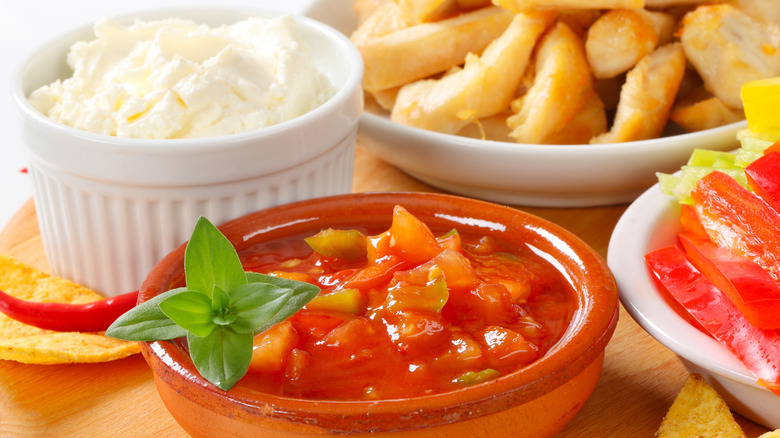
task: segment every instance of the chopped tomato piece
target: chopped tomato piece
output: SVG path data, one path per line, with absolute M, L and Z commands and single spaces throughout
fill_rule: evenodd
M 517 367 L 530 363 L 538 357 L 538 350 L 535 345 L 529 342 L 520 334 L 512 330 L 498 326 L 489 326 L 480 332 L 478 339 L 484 346 L 488 365 L 492 368 L 504 369 Z
M 753 325 L 762 328 L 780 328 L 780 287 L 766 271 L 750 260 L 736 256 L 727 249 L 716 246 L 710 241 L 683 234 L 678 237 L 683 246 L 686 256 L 696 268 L 718 287 L 737 307 Z
M 736 254 L 752 260 L 768 271 L 776 281 L 780 280 L 780 214 L 729 176 L 719 171 L 714 171 L 699 180 L 691 194 L 696 212 L 702 225 L 710 238 L 716 245 L 728 248 Z
M 400 352 L 411 355 L 427 354 L 446 345 L 446 340 L 449 335 L 441 319 L 435 315 L 414 311 L 399 311 L 389 316 L 387 326 L 388 333 L 392 342 Z
M 389 281 L 396 271 L 406 266 L 407 262 L 399 257 L 392 255 L 387 255 L 374 261 L 350 277 L 346 279 L 343 288 L 355 288 L 363 290 L 371 289 Z
M 509 322 L 515 319 L 517 315 L 514 302 L 508 290 L 501 284 L 496 283 L 492 284 L 480 284 L 476 289 L 451 294 L 449 302 L 452 303 L 448 306 L 455 315 L 457 319 L 462 320 L 476 319 L 481 320 L 489 324 L 497 324 Z
M 252 358 L 249 368 L 249 372 L 266 373 L 271 373 L 278 372 L 284 369 L 288 355 L 297 344 L 299 339 L 297 333 L 288 319 L 275 325 L 255 336 Z
M 332 315 L 303 311 L 299 311 L 289 319 L 300 334 L 320 338 L 339 325 L 344 321 L 343 319 Z
M 403 259 L 413 263 L 421 263 L 431 259 L 439 253 L 441 249 L 435 237 L 428 226 L 414 216 L 401 206 L 394 207 L 392 223 L 388 233 L 392 236 L 391 245 Z
M 308 274 L 304 273 L 297 272 L 277 271 L 273 271 L 268 274 L 276 277 L 305 282 L 317 285 L 317 281 Z
M 458 252 L 462 252 L 462 241 L 460 235 L 456 229 L 454 229 L 449 232 L 437 238 L 437 242 L 442 249 L 450 249 Z
M 401 310 L 419 310 L 439 314 L 449 298 L 449 292 L 444 278 L 440 277 L 422 286 L 411 284 L 399 284 L 389 289 L 384 305 L 385 309 L 389 311 L 394 312 Z
M 758 379 L 758 383 L 780 395 L 780 334 L 777 330 L 763 329 L 753 326 L 732 302 L 686 258 L 681 249 L 675 245 L 650 252 L 644 257 L 651 272 L 668 293 L 678 301 L 707 332 L 739 358 Z

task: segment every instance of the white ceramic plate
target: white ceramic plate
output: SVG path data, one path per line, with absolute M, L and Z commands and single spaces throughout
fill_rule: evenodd
M 594 206 L 630 202 L 656 182 L 655 172 L 673 172 L 685 163 L 694 148 L 729 150 L 738 147 L 736 132 L 747 124 L 742 122 L 706 131 L 631 143 L 596 145 L 534 145 L 480 140 L 428 131 L 391 122 L 387 115 L 365 111 L 360 123 L 361 146 L 420 180 L 446 191 L 496 202 L 531 206 L 564 207 Z M 349 4 L 339 0 L 316 0 L 305 13 L 347 34 L 357 26 L 354 13 Z
M 723 397 L 732 409 L 744 416 L 771 429 L 780 429 L 780 397 L 757 384 L 756 379 L 725 347 L 681 318 L 664 300 L 656 289 L 644 263 L 644 255 L 650 251 L 673 244 L 678 230 L 679 207 L 674 199 L 661 193 L 657 183 L 632 203 L 617 224 L 611 237 L 607 255 L 608 265 L 613 272 L 619 289 L 622 304 L 635 320 L 653 337 L 678 355 L 687 368 L 704 376 Z

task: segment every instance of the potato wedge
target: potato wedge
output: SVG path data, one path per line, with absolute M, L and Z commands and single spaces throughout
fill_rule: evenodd
M 771 23 L 780 23 L 780 2 L 776 0 L 733 0 L 732 4 L 738 9 L 746 13 L 754 19 Z
M 678 98 L 670 113 L 669 118 L 688 132 L 694 132 L 712 128 L 739 121 L 745 118 L 743 111 L 730 108 L 724 104 L 721 100 L 713 96 L 705 90 L 702 85 L 695 90 L 691 90 L 684 96 Z
M 601 79 L 614 77 L 631 69 L 640 59 L 654 51 L 660 43 L 667 43 L 671 41 L 675 26 L 674 19 L 670 15 L 658 12 L 651 12 L 640 9 L 633 10 L 625 9 L 614 9 L 604 13 L 588 30 L 585 45 L 588 61 L 592 68 L 595 77 Z
M 688 59 L 702 78 L 707 89 L 731 108 L 742 109 L 740 91 L 742 84 L 755 80 L 780 75 L 780 26 L 758 21 L 730 5 L 724 4 L 712 6 L 701 6 L 686 15 L 683 19 L 680 41 Z
M 645 57 L 627 74 L 625 83 L 622 88 L 614 123 L 609 132 L 591 140 L 591 143 L 614 143 L 641 140 L 659 137 L 667 122 L 668 116 L 686 70 L 686 59 L 680 43 L 672 43 L 660 47 L 651 54 Z
M 409 20 L 417 24 L 427 22 L 435 21 L 450 17 L 456 14 L 459 10 L 459 6 L 457 0 L 395 0 Z
M 480 53 L 495 39 L 501 35 L 513 18 L 512 14 L 500 8 L 492 6 L 433 23 L 418 24 L 380 37 L 354 42 L 363 57 L 365 66 L 364 79 L 364 88 L 369 91 L 382 90 L 406 84 L 447 70 L 453 66 L 463 63 L 468 53 Z
M 411 26 L 412 24 L 406 17 L 397 3 L 391 1 L 378 6 L 376 10 L 370 15 L 354 30 L 350 36 L 350 40 L 357 46 L 366 44 L 372 40 Z
M 520 143 L 543 144 L 552 142 L 551 137 L 565 130 L 571 122 L 583 108 L 588 99 L 598 98 L 593 89 L 593 78 L 588 65 L 582 41 L 565 23 L 559 21 L 540 41 L 535 56 L 535 73 L 533 82 L 528 92 L 512 103 L 517 112 L 508 119 L 507 123 L 512 130 L 510 136 Z M 592 132 L 582 139 L 572 135 L 567 143 L 587 143 L 593 136 Z M 598 134 L 602 133 L 606 128 L 606 116 L 602 116 L 603 126 Z M 601 110 L 603 114 L 603 104 Z
M 520 12 L 538 10 L 587 9 L 633 9 L 645 7 L 645 0 L 591 0 L 587 1 L 583 0 L 492 0 L 494 4 L 516 13 Z
M 398 94 L 390 119 L 403 124 L 450 134 L 456 133 L 472 120 L 490 116 L 506 109 L 515 95 L 537 39 L 554 20 L 556 13 L 534 12 L 516 14 L 503 34 L 489 45 L 481 56 L 471 53 L 467 58 L 463 69 L 438 79 L 421 80 L 403 86 Z

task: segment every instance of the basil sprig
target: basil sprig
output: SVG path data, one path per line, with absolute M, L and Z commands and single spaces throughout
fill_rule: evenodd
M 186 286 L 167 291 L 135 307 L 118 318 L 106 331 L 106 336 L 129 341 L 145 341 L 168 340 L 186 336 L 190 355 L 197 370 L 205 379 L 223 390 L 229 389 L 247 372 L 252 356 L 254 335 L 291 316 L 318 294 L 321 289 L 308 283 L 244 271 L 235 248 L 223 234 L 204 217 L 199 217 L 185 251 L 184 263 Z

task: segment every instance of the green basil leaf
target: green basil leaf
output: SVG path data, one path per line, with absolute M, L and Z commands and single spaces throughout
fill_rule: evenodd
M 189 290 L 196 291 L 211 296 L 212 291 L 215 286 L 227 291 L 247 282 L 246 276 L 237 253 L 230 241 L 210 222 L 204 217 L 200 217 L 196 223 L 191 238 L 186 246 L 184 260 L 186 283 Z
M 252 358 L 253 337 L 251 333 L 238 334 L 228 327 L 218 326 L 207 337 L 198 337 L 192 334 L 188 334 L 189 351 L 194 364 L 201 376 L 219 388 L 225 390 L 230 389 L 247 371 Z
M 119 317 L 108 328 L 105 335 L 113 338 L 130 341 L 144 341 L 167 340 L 178 338 L 186 335 L 187 331 L 178 325 L 160 310 L 159 303 L 166 299 L 186 291 L 186 288 L 177 288 L 166 292 L 136 306 Z
M 214 312 L 212 310 L 212 303 L 209 297 L 201 293 L 187 290 L 167 298 L 159 303 L 160 310 L 177 324 L 198 337 L 204 337 L 209 335 L 214 329 L 216 325 L 213 321 Z
M 230 313 L 236 316 L 236 320 L 229 326 L 238 333 L 250 333 L 276 315 L 288 301 L 293 293 L 293 289 L 280 288 L 270 284 L 262 283 L 248 283 L 230 291 Z
M 266 330 L 273 325 L 286 319 L 294 314 L 302 308 L 320 292 L 320 288 L 309 283 L 282 278 L 253 272 L 246 272 L 247 280 L 251 283 L 264 283 L 273 285 L 280 288 L 291 289 L 293 292 L 288 300 L 277 313 L 260 326 L 255 329 L 255 333 L 259 333 Z

